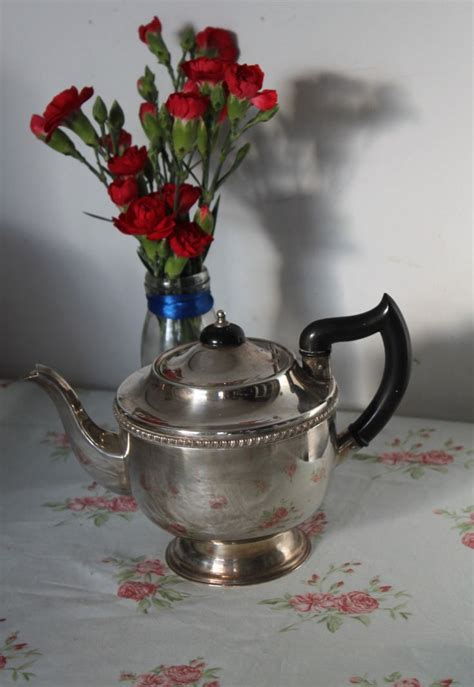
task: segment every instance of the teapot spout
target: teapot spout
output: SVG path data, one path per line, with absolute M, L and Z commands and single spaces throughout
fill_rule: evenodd
M 23 379 L 36 382 L 46 391 L 53 401 L 58 411 L 66 434 L 76 457 L 86 471 L 93 479 L 104 487 L 118 494 L 131 494 L 127 472 L 126 459 L 128 452 L 128 434 L 120 434 L 105 430 L 96 425 L 86 413 L 77 395 L 65 380 L 54 370 L 43 365 L 36 365 L 32 371 Z

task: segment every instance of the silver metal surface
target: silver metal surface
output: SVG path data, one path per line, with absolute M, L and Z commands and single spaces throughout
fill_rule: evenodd
M 158 526 L 179 537 L 168 549 L 169 566 L 186 577 L 211 584 L 248 584 L 282 575 L 300 564 L 309 553 L 309 543 L 296 527 L 316 513 L 326 493 L 333 468 L 354 447 L 347 432 L 339 436 L 334 428 L 337 388 L 327 364 L 300 365 L 289 351 L 269 341 L 249 339 L 240 346 L 207 351 L 201 344 L 187 344 L 162 355 L 154 364 L 131 375 L 118 389 L 115 409 L 121 433 L 105 432 L 92 422 L 68 384 L 55 372 L 40 365 L 27 377 L 40 383 L 55 401 L 77 458 L 95 480 L 115 492 L 132 494 L 144 514 Z
M 200 541 L 179 537 L 174 539 L 167 547 L 166 560 L 170 568 L 180 575 L 193 581 L 216 585 L 234 586 L 261 583 L 277 578 L 294 570 L 302 564 L 311 552 L 310 542 L 300 529 L 295 528 L 282 533 L 259 539 L 241 542 Z
M 88 474 L 98 483 L 116 493 L 130 495 L 130 491 L 125 460 L 128 453 L 129 443 L 129 435 L 125 431 L 119 434 L 102 429 L 93 422 L 85 411 L 77 395 L 69 385 L 57 372 L 43 365 L 37 365 L 24 379 L 38 383 L 48 394 L 56 406 L 73 451 L 80 463 Z

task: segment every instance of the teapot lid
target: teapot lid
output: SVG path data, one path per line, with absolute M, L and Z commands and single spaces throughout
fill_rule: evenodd
M 320 422 L 333 412 L 337 394 L 337 387 L 332 379 L 328 382 L 320 382 L 298 364 L 293 354 L 283 346 L 263 339 L 247 338 L 240 326 L 227 322 L 224 311 L 218 311 L 216 322 L 203 329 L 199 342 L 182 345 L 165 352 L 155 360 L 154 364 L 133 374 L 121 384 L 117 392 L 115 410 L 119 423 L 133 434 L 150 439 L 169 439 L 169 443 L 192 440 L 192 446 L 212 440 L 216 445 L 237 439 L 247 445 L 268 435 L 268 440 L 276 440 L 295 433 L 297 427 L 302 431 Z

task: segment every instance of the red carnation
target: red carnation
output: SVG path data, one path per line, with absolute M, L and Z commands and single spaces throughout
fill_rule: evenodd
M 145 102 L 140 105 L 139 113 L 139 117 L 142 123 L 146 114 L 149 114 L 155 117 L 158 115 L 157 107 L 154 103 L 146 102 Z
M 118 154 L 121 155 L 132 145 L 132 138 L 131 134 L 124 129 L 121 129 L 118 139 Z M 111 153 L 113 153 L 113 145 L 112 138 L 110 134 L 109 134 L 101 138 L 101 145 L 107 149 Z
M 222 60 L 205 57 L 200 57 L 181 64 L 181 68 L 184 73 L 192 82 L 201 83 L 217 83 L 224 80 L 226 63 Z
M 175 222 L 173 218 L 166 215 L 166 207 L 164 201 L 158 196 L 160 195 L 155 193 L 132 201 L 126 212 L 121 213 L 118 218 L 114 218 L 114 224 L 122 233 L 134 235 L 143 235 L 152 240 L 160 240 L 169 236 L 175 226 Z
M 147 34 L 149 33 L 156 34 L 160 34 L 162 30 L 162 25 L 159 19 L 155 16 L 152 21 L 145 25 L 141 25 L 138 30 L 140 40 L 145 43 L 147 43 Z
M 94 91 L 92 87 L 85 87 L 79 92 L 75 86 L 63 91 L 54 97 L 47 106 L 43 114 L 43 127 L 48 141 L 53 132 L 62 124 L 67 122 L 68 118 L 81 108 L 82 104 L 92 97 Z M 35 120 L 35 125 L 39 127 L 39 118 Z M 38 114 L 33 117 L 38 118 Z
M 108 163 L 108 167 L 110 172 L 115 175 L 134 175 L 142 171 L 146 165 L 148 160 L 147 150 L 145 146 L 138 148 L 136 145 L 129 148 L 121 155 L 114 156 Z
M 206 111 L 208 104 L 208 99 L 199 95 L 192 93 L 173 93 L 168 98 L 166 105 L 168 112 L 174 117 L 185 120 L 192 120 L 203 116 Z
M 270 110 L 277 105 L 278 97 L 276 90 L 261 90 L 255 97 L 251 98 L 251 103 L 257 108 L 262 111 Z
M 184 183 L 180 185 L 178 195 L 177 214 L 180 215 L 187 213 L 199 198 L 201 194 L 201 188 Z M 162 192 L 162 196 L 165 203 L 170 210 L 174 212 L 174 208 L 176 189 L 176 185 L 171 183 L 163 185 Z
M 263 83 L 264 74 L 259 65 L 249 65 L 245 64 L 241 65 L 233 64 L 227 67 L 225 76 L 225 80 L 231 94 L 235 95 L 239 99 L 251 99 L 258 95 Z
M 7 663 L 7 659 L 5 656 L 1 655 L 0 656 L 0 670 L 2 670 L 5 666 Z
M 42 141 L 46 141 L 47 135 L 45 129 L 45 122 L 44 118 L 39 115 L 34 114 L 36 115 L 32 115 L 30 122 L 30 128 L 33 134 Z
M 112 202 L 119 206 L 125 206 L 138 197 L 138 193 L 139 191 L 137 182 L 134 177 L 127 177 L 123 178 L 117 178 L 108 186 L 108 192 Z
M 177 224 L 175 230 L 169 239 L 169 243 L 172 250 L 176 256 L 181 257 L 190 258 L 199 256 L 204 252 L 206 248 L 213 240 L 212 236 L 204 232 L 196 222 L 185 222 Z
M 199 53 L 204 54 L 210 57 L 216 57 L 222 60 L 230 62 L 235 62 L 238 58 L 239 52 L 235 35 L 231 32 L 222 28 L 208 27 L 196 34 L 196 45 Z

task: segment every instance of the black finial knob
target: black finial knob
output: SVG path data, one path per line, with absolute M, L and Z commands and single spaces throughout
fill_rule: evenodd
M 226 313 L 222 310 L 218 310 L 216 316 L 216 322 L 206 327 L 201 333 L 200 340 L 202 344 L 210 348 L 235 347 L 240 346 L 246 339 L 244 332 L 241 327 L 226 320 Z

